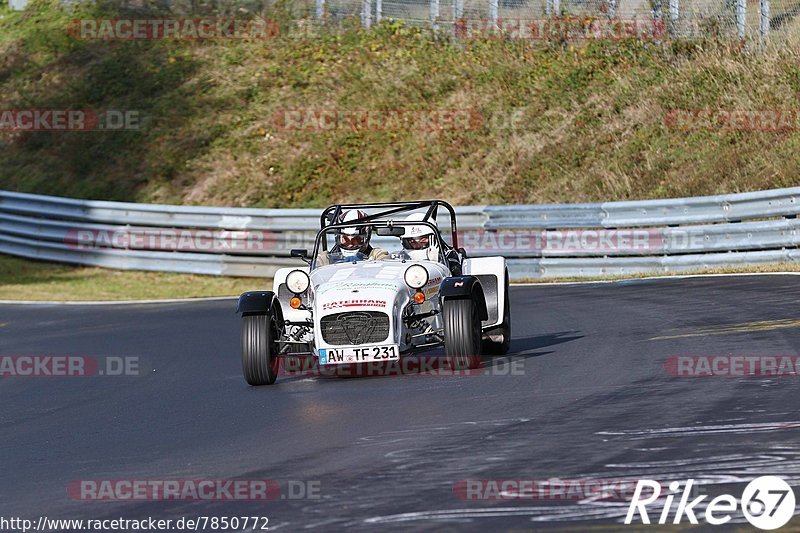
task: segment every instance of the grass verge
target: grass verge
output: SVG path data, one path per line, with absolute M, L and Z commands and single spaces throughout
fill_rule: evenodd
M 272 281 L 268 279 L 246 278 L 236 278 L 139 271 L 122 271 L 91 267 L 74 266 L 41 262 L 0 255 L 0 300 L 47 301 L 110 301 L 237 296 L 245 291 L 271 288 Z
M 250 290 L 269 289 L 272 285 L 272 279 L 222 277 L 138 271 L 120 271 L 101 268 L 64 265 L 27 260 L 0 254 L 0 300 L 41 301 L 101 301 L 146 300 L 227 296 L 236 296 Z M 761 265 L 698 270 L 686 272 L 657 274 L 647 273 L 622 276 L 575 278 L 539 278 L 520 280 L 514 283 L 534 283 L 608 281 L 654 277 L 673 277 L 702 274 L 732 274 L 786 272 L 800 272 L 800 263 L 775 263 Z

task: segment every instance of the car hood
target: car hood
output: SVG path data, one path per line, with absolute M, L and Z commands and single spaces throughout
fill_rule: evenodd
M 314 288 L 314 308 L 323 314 L 337 313 L 352 310 L 380 310 L 392 309 L 396 304 L 403 305 L 410 297 L 410 290 L 403 280 L 403 274 L 408 265 L 398 262 L 365 262 L 354 264 L 337 264 L 318 268 L 311 274 L 312 284 Z

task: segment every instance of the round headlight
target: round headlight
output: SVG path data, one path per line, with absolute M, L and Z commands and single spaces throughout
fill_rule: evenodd
M 301 270 L 294 270 L 288 274 L 286 280 L 286 286 L 293 294 L 300 294 L 305 292 L 308 288 L 310 284 L 310 280 L 308 274 Z
M 405 271 L 404 278 L 405 281 L 408 286 L 414 289 L 420 289 L 426 285 L 429 279 L 428 272 L 425 267 L 418 265 L 412 265 Z

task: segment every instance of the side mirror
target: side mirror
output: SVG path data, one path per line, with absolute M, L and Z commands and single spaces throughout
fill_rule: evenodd
M 290 256 L 294 258 L 299 258 L 308 264 L 310 264 L 310 260 L 308 256 L 308 251 L 305 249 L 291 249 Z
M 396 237 L 402 237 L 405 233 L 405 228 L 401 226 L 395 226 L 389 227 L 385 226 L 381 226 L 376 228 L 376 232 L 378 236 L 387 237 L 391 236 Z

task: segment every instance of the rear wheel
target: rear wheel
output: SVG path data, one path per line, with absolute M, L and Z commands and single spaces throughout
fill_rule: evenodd
M 496 355 L 504 355 L 509 351 L 511 340 L 511 330 L 510 307 L 508 278 L 506 275 L 506 281 L 504 295 L 503 319 L 500 325 L 487 332 L 487 338 L 484 344 L 484 349 L 487 354 Z
M 477 368 L 480 364 L 481 336 L 481 323 L 477 304 L 473 298 L 468 299 L 444 300 L 443 312 L 445 349 L 447 360 L 452 368 L 458 370 Z
M 247 383 L 254 386 L 269 385 L 273 384 L 277 377 L 280 361 L 278 357 L 278 343 L 277 317 L 273 307 L 268 314 L 247 314 L 242 317 L 241 336 L 241 349 L 243 374 Z

